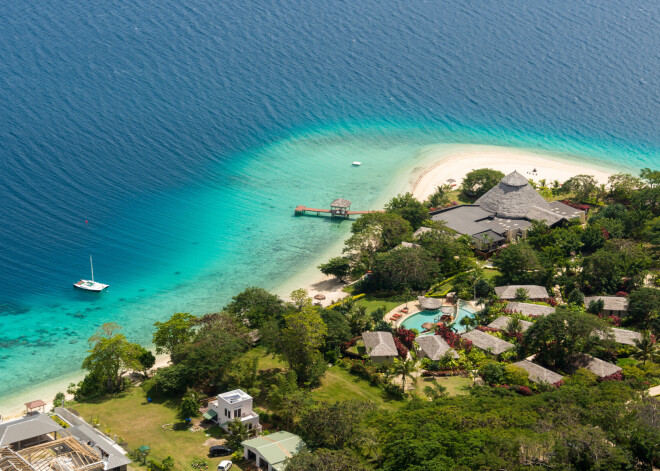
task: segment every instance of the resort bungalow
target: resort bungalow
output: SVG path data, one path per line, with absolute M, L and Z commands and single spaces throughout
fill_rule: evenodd
M 521 288 L 525 290 L 529 299 L 534 300 L 548 299 L 549 295 L 545 287 L 536 285 L 510 285 L 508 286 L 501 286 L 495 287 L 495 292 L 498 297 L 504 300 L 512 300 L 516 298 L 516 291 Z
M 555 307 L 549 306 L 540 305 L 528 303 L 516 302 L 509 302 L 506 306 L 506 310 L 512 312 L 516 312 L 521 314 L 525 316 L 529 316 L 533 317 L 538 316 L 545 316 L 555 312 Z
M 501 179 L 499 184 L 483 195 L 473 205 L 460 205 L 431 212 L 431 219 L 444 222 L 447 226 L 461 234 L 470 235 L 478 250 L 489 252 L 509 241 L 514 241 L 524 236 L 534 220 L 544 221 L 548 226 L 557 226 L 573 219 L 585 220 L 585 213 L 559 202 L 547 202 L 530 184 L 527 178 L 515 171 Z
M 611 296 L 593 296 L 584 298 L 584 305 L 588 308 L 591 303 L 603 300 L 604 306 L 601 313 L 607 315 L 615 315 L 620 317 L 626 315 L 628 308 L 628 301 L 625 297 Z
M 454 358 L 459 358 L 458 353 L 448 345 L 444 339 L 438 335 L 424 335 L 422 336 L 418 336 L 415 340 L 419 348 L 419 356 L 428 358 L 433 361 L 438 361 L 447 354 L 449 354 Z
M 127 456 L 127 452 L 113 440 L 99 430 L 92 427 L 85 421 L 70 410 L 62 407 L 55 407 L 54 414 L 69 426 L 62 431 L 62 435 L 73 437 L 86 444 L 100 456 L 103 464 L 104 471 L 126 471 L 131 461 Z
M 642 338 L 641 333 L 619 328 L 611 328 L 614 337 L 614 341 L 621 344 L 631 345 L 635 345 L 635 340 L 641 340 Z M 600 338 L 605 339 L 606 337 L 605 333 L 601 332 L 596 333 Z
M 244 441 L 241 443 L 244 451 L 244 458 L 247 460 L 255 460 L 257 468 L 263 469 L 269 471 L 275 470 L 280 471 L 284 470 L 286 467 L 285 461 L 305 448 L 305 444 L 299 436 L 285 431 L 281 431 L 272 434 Z
M 504 331 L 508 331 L 508 326 L 512 319 L 511 317 L 505 316 L 500 316 L 487 326 L 493 328 Z M 531 327 L 533 323 L 528 321 L 520 320 L 521 328 L 522 332 L 524 332 Z
M 562 376 L 548 369 L 527 360 L 523 360 L 512 364 L 521 368 L 528 372 L 530 381 L 537 383 L 544 383 L 553 384 L 557 383 L 563 379 Z
M 497 356 L 505 351 L 516 347 L 511 343 L 507 342 L 487 333 L 477 330 L 472 330 L 472 331 L 464 333 L 460 336 L 463 338 L 471 341 L 473 346 Z
M 382 332 L 363 332 L 362 337 L 366 352 L 374 363 L 383 363 L 393 360 L 398 354 L 398 353 L 392 334 L 389 332 Z
M 203 416 L 207 419 L 215 421 L 226 431 L 229 431 L 228 426 L 231 421 L 238 419 L 247 427 L 248 431 L 254 430 L 258 432 L 261 428 L 259 421 L 259 416 L 253 410 L 253 399 L 251 396 L 240 389 L 237 389 L 217 395 L 217 400 L 209 402 L 209 409 Z
M 586 354 L 581 354 L 573 363 L 576 368 L 584 368 L 599 376 L 597 377 L 603 378 L 620 372 L 623 369 L 613 364 Z
M 407 242 L 404 241 L 402 242 L 391 250 L 396 250 L 404 248 L 419 248 L 422 246 L 420 245 L 415 243 Z
M 17 451 L 43 443 L 55 440 L 64 429 L 47 415 L 39 413 L 33 413 L 21 418 L 4 422 L 0 422 L 0 447 L 11 447 L 12 450 Z

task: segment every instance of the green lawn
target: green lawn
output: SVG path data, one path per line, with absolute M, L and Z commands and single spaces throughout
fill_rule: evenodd
M 483 271 L 483 275 L 485 279 L 490 281 L 501 275 L 501 274 L 502 273 L 495 269 L 484 268 Z
M 366 306 L 369 313 L 374 311 L 380 307 L 385 307 L 388 312 L 398 306 L 404 303 L 406 301 L 401 298 L 380 298 L 370 295 L 366 295 L 366 296 L 356 301 L 356 304 L 360 306 Z M 412 298 L 409 302 L 413 302 Z
M 472 379 L 460 376 L 450 376 L 448 377 L 437 377 L 439 378 L 428 377 L 418 378 L 416 385 L 416 392 L 421 395 L 424 395 L 424 388 L 430 385 L 434 381 L 440 384 L 446 388 L 449 395 L 451 396 L 464 395 L 468 394 L 468 389 L 472 384 Z
M 406 403 L 403 401 L 397 401 L 386 398 L 382 390 L 370 384 L 366 381 L 350 374 L 339 366 L 333 366 L 327 370 L 321 386 L 312 392 L 314 399 L 318 401 L 334 402 L 352 400 L 370 401 L 387 410 L 396 410 Z
M 175 469 L 181 470 L 188 469 L 193 458 L 205 458 L 209 463 L 209 470 L 214 470 L 223 458 L 207 458 L 209 446 L 204 444 L 210 437 L 204 432 L 191 432 L 184 428 L 176 431 L 168 431 L 161 427 L 166 424 L 174 424 L 181 422 L 176 418 L 178 402 L 146 403 L 146 392 L 140 387 L 134 387 L 117 396 L 105 399 L 98 399 L 80 403 L 72 403 L 68 406 L 73 408 L 86 420 L 91 423 L 97 419 L 100 429 L 112 437 L 116 435 L 125 441 L 131 450 L 147 444 L 151 449 L 150 456 L 159 461 L 169 455 L 175 459 Z M 134 463 L 133 467 L 137 469 L 146 469 L 140 464 Z M 242 470 L 238 464 L 233 469 Z

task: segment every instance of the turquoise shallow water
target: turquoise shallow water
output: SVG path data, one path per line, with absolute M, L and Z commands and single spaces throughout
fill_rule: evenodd
M 77 370 L 86 348 L 86 340 L 101 323 L 111 320 L 121 323 L 130 339 L 148 343 L 153 323 L 177 311 L 206 312 L 219 309 L 239 290 L 254 283 L 274 290 L 302 268 L 319 262 L 324 251 L 346 235 L 349 223 L 292 216 L 295 204 L 326 205 L 338 195 L 354 201 L 354 209 L 371 209 L 381 204 L 384 197 L 405 187 L 411 171 L 420 163 L 419 148 L 434 143 L 478 143 L 537 148 L 624 170 L 657 165 L 660 161 L 659 29 L 660 7 L 657 2 L 541 2 L 484 0 L 478 7 L 466 2 L 376 1 L 347 2 L 170 0 L 127 3 L 120 0 L 30 0 L 1 3 L 0 56 L 0 399 Z M 73 291 L 71 283 L 88 274 L 88 253 L 94 254 L 96 279 L 112 285 L 101 297 Z M 354 160 L 365 162 L 359 169 L 349 165 Z

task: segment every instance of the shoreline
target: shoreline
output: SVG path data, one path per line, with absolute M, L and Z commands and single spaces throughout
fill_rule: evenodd
M 593 175 L 600 183 L 606 183 L 609 175 L 622 171 L 630 171 L 628 167 L 609 168 L 603 163 L 585 156 L 552 153 L 530 149 L 485 145 L 461 144 L 438 144 L 421 147 L 408 165 L 403 165 L 397 173 L 393 175 L 389 185 L 383 191 L 374 208 L 381 208 L 394 195 L 407 192 L 422 200 L 431 195 L 437 186 L 446 183 L 448 178 L 453 178 L 458 186 L 465 174 L 474 169 L 488 167 L 508 173 L 515 169 L 537 182 L 545 178 L 550 184 L 554 179 L 562 181 L 581 173 Z M 327 298 L 320 303 L 325 307 L 334 301 L 349 295 L 341 290 L 347 285 L 330 276 L 323 275 L 316 266 L 332 257 L 341 255 L 344 242 L 350 232 L 350 225 L 346 224 L 345 234 L 325 250 L 321 251 L 305 266 L 277 285 L 270 291 L 288 301 L 291 291 L 300 288 L 307 289 L 311 297 L 321 293 Z M 83 376 L 81 370 L 34 386 L 27 390 L 16 392 L 9 397 L 0 399 L 0 417 L 4 419 L 22 414 L 24 402 L 42 398 L 51 408 L 54 395 L 58 392 L 65 392 L 69 383 L 79 381 Z M 154 369 L 166 365 L 170 358 L 159 354 Z M 530 174 L 536 168 L 536 174 Z

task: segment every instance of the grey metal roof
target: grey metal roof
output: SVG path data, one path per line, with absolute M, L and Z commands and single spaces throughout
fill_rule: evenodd
M 423 296 L 418 296 L 417 298 L 419 303 L 423 310 L 436 310 L 441 308 L 443 304 L 442 299 Z
M 478 242 L 485 242 L 484 236 L 488 236 L 490 242 L 500 242 L 506 239 L 502 236 L 494 231 L 489 229 L 483 232 L 476 234 L 472 235 L 473 239 Z
M 399 355 L 391 333 L 387 332 L 382 332 L 365 332 L 361 335 L 368 355 L 374 357 L 386 357 Z
M 9 445 L 21 441 L 64 430 L 63 428 L 48 416 L 37 412 L 36 414 L 28 415 L 15 420 L 0 423 L 0 447 Z
M 547 208 L 536 206 L 532 206 L 529 210 L 525 216 L 526 219 L 532 220 L 543 221 L 549 226 L 553 225 L 564 219 L 563 217 L 555 213 Z
M 506 305 L 506 309 L 514 312 L 518 312 L 524 315 L 531 316 L 537 316 L 541 315 L 544 316 L 555 312 L 556 308 L 551 306 L 540 305 L 528 303 L 516 302 L 510 302 Z
M 623 369 L 611 363 L 607 362 L 586 354 L 583 354 L 574 361 L 574 366 L 581 368 L 585 368 L 597 375 L 597 376 L 602 377 L 608 376 L 617 373 Z
M 527 292 L 528 298 L 533 299 L 540 299 L 549 298 L 548 293 L 545 287 L 536 285 L 511 285 L 507 286 L 503 286 L 495 287 L 495 291 L 496 295 L 502 299 L 515 299 L 516 291 L 520 288 L 524 288 Z
M 497 355 L 507 350 L 515 347 L 514 345 L 489 334 L 478 330 L 474 330 L 460 335 L 461 337 L 471 341 L 474 346 L 483 350 L 490 350 L 493 354 Z
M 351 203 L 350 201 L 343 198 L 339 198 L 335 200 L 331 203 L 331 207 L 336 207 L 345 208 L 350 207 Z
M 512 364 L 521 368 L 528 372 L 530 380 L 537 383 L 544 382 L 552 384 L 562 380 L 562 376 L 550 370 L 527 360 L 523 360 Z
M 458 353 L 450 347 L 444 339 L 437 335 L 422 335 L 424 336 L 419 336 L 415 339 L 421 351 L 430 359 L 434 361 L 440 360 L 448 351 L 453 358 L 459 358 Z
M 604 309 L 608 310 L 617 311 L 627 311 L 628 307 L 628 301 L 625 297 L 609 296 L 592 296 L 584 298 L 584 304 L 587 308 L 592 301 L 603 300 L 604 304 Z
M 512 319 L 512 317 L 504 316 L 500 316 L 488 325 L 488 327 L 494 328 L 506 331 L 509 323 Z M 529 329 L 533 324 L 532 322 L 521 320 L 521 326 L 523 332 Z
M 477 234 L 489 229 L 489 227 L 485 226 L 479 222 L 493 216 L 493 214 L 475 205 L 461 205 L 446 209 L 436 212 L 431 215 L 431 219 L 435 221 L 443 221 L 447 227 L 460 233 L 470 235 Z
M 478 199 L 475 204 L 480 206 L 484 209 L 493 213 L 500 217 L 507 218 L 520 219 L 525 218 L 528 212 L 535 206 L 542 208 L 547 208 L 548 204 L 545 200 L 529 183 L 523 176 L 516 172 L 513 172 L 502 179 L 500 183 Z
M 563 218 L 568 220 L 581 217 L 582 214 L 584 214 L 584 211 L 574 208 L 558 201 L 548 203 L 549 207 L 548 209 L 553 212 L 559 215 Z

